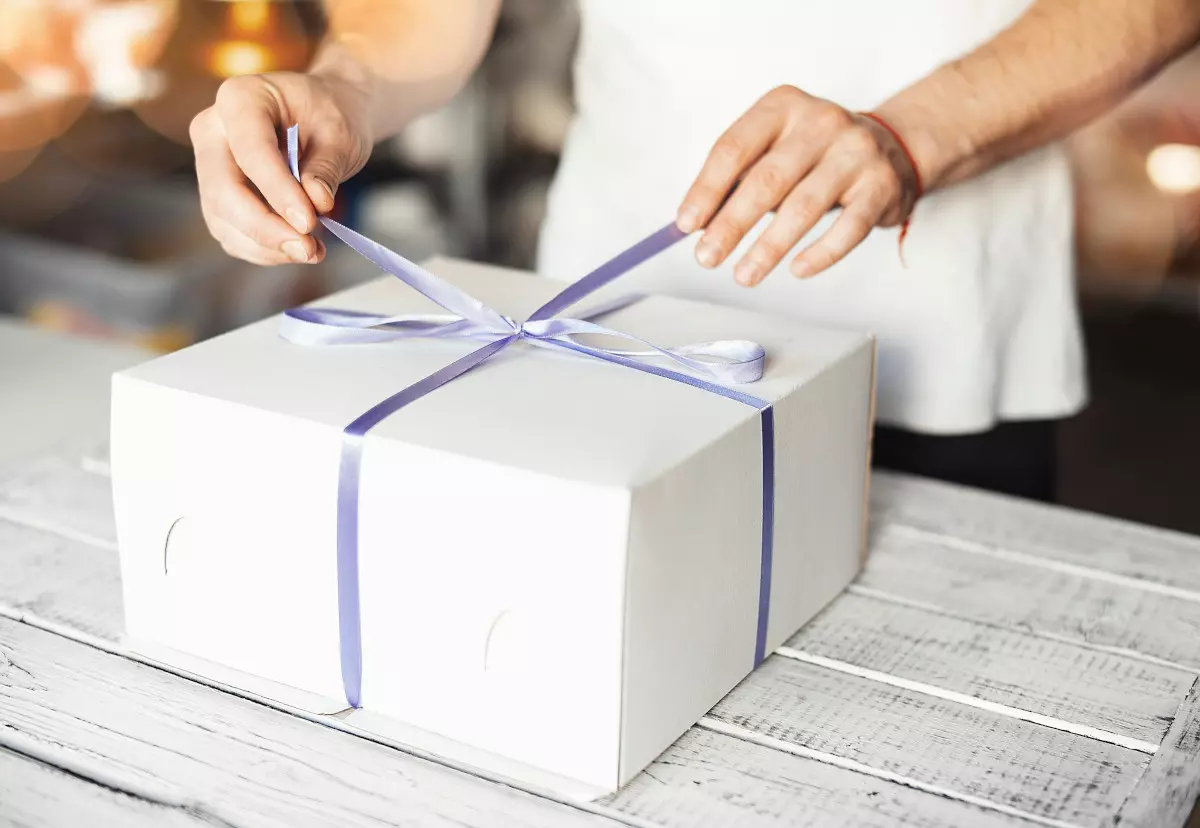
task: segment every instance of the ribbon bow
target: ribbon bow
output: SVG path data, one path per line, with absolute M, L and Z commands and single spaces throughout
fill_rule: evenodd
M 763 457 L 763 513 L 759 603 L 755 665 L 764 659 L 769 602 L 774 502 L 774 416 L 769 402 L 718 383 L 750 383 L 762 378 L 765 350 L 757 342 L 725 340 L 665 348 L 590 321 L 641 299 L 636 296 L 606 302 L 579 318 L 562 318 L 557 315 L 686 236 L 673 222 L 644 239 L 558 293 L 522 323 L 501 314 L 456 287 L 396 253 L 333 220 L 321 217 L 321 223 L 351 248 L 443 308 L 449 314 L 408 314 L 389 316 L 345 309 L 304 307 L 287 310 L 281 319 L 280 336 L 294 343 L 311 346 L 376 343 L 415 338 L 457 338 L 485 341 L 483 346 L 373 406 L 344 428 L 339 470 L 337 517 L 337 557 L 340 655 L 343 686 L 350 706 L 360 707 L 362 664 L 358 566 L 358 494 L 363 436 L 386 417 L 476 367 L 515 342 L 566 350 L 674 380 L 754 407 L 761 412 Z M 578 336 L 600 334 L 638 343 L 642 349 L 617 349 L 585 344 Z M 287 131 L 287 156 L 292 175 L 299 181 L 297 125 Z M 651 363 L 652 359 L 672 361 L 690 373 Z

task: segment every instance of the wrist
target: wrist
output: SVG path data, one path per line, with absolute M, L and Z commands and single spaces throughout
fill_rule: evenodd
M 975 155 L 975 148 L 968 132 L 953 116 L 956 108 L 951 94 L 939 94 L 927 101 L 923 90 L 913 87 L 900 93 L 884 103 L 874 111 L 889 124 L 906 146 L 913 161 L 920 173 L 925 191 L 929 192 L 957 180 L 957 174 Z
M 374 144 L 375 132 L 372 114 L 379 89 L 379 82 L 376 75 L 341 44 L 329 41 L 322 48 L 307 72 L 311 77 L 325 85 L 339 109 L 356 131 L 367 138 L 368 144 Z
M 885 222 L 906 222 L 917 202 L 925 193 L 921 169 L 905 140 L 886 118 L 875 112 L 865 112 L 859 114 L 864 124 L 874 135 L 876 141 L 896 175 L 899 186 L 899 196 L 895 211 L 890 218 L 885 215 Z

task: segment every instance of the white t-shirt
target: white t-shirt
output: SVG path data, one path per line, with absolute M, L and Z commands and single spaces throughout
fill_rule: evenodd
M 552 192 L 540 243 L 538 271 L 550 278 L 571 280 L 670 220 L 716 138 L 763 93 L 787 83 L 855 110 L 870 109 L 940 65 L 992 36 L 1022 13 L 1028 0 L 737 0 L 581 0 L 582 32 L 575 70 L 577 112 Z M 1053 147 L 1019 159 L 975 180 L 930 195 L 917 206 L 905 245 L 905 268 L 898 255 L 896 230 L 877 230 L 842 262 L 814 279 L 796 281 L 783 265 L 753 290 L 735 285 L 731 272 L 748 242 L 716 272 L 695 263 L 690 239 L 628 274 L 628 287 L 754 308 L 807 323 L 875 332 L 879 340 L 878 415 L 882 422 L 936 435 L 989 429 L 996 421 L 1063 417 L 1080 410 L 1086 399 L 1084 365 L 1073 283 L 1073 201 L 1068 165 L 1061 148 Z M 807 242 L 829 226 L 827 216 Z

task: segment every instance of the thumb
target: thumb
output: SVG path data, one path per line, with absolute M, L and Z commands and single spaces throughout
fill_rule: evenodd
M 337 188 L 342 181 L 349 177 L 361 166 L 351 149 L 322 142 L 315 142 L 307 148 L 308 152 L 301 162 L 301 185 L 319 213 L 324 214 L 333 210 Z

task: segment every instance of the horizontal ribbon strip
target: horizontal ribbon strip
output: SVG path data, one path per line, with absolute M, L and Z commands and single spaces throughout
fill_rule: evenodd
M 608 302 L 574 319 L 557 316 L 687 235 L 672 222 L 561 290 L 522 324 L 495 311 L 465 292 L 396 253 L 331 219 L 320 217 L 321 224 L 350 247 L 445 310 L 446 314 L 406 314 L 390 316 L 326 307 L 301 307 L 284 312 L 279 333 L 288 341 L 309 346 L 380 343 L 415 338 L 450 338 L 483 341 L 483 346 L 371 407 L 344 428 L 337 494 L 337 565 L 340 657 L 343 686 L 349 705 L 361 707 L 362 655 L 358 560 L 358 507 L 363 438 L 370 429 L 395 412 L 477 367 L 519 339 L 539 347 L 565 350 L 677 381 L 755 408 L 760 412 L 762 459 L 762 531 L 758 611 L 754 663 L 763 661 L 769 615 L 774 513 L 774 420 L 770 403 L 719 383 L 751 383 L 761 378 L 766 354 L 761 345 L 749 341 L 727 340 L 664 348 L 592 321 L 640 299 L 631 296 Z M 604 348 L 579 340 L 585 334 L 616 337 L 641 346 L 633 349 Z M 292 175 L 299 181 L 298 127 L 294 126 L 287 131 L 287 156 Z M 657 360 L 685 369 L 689 374 L 648 360 Z

